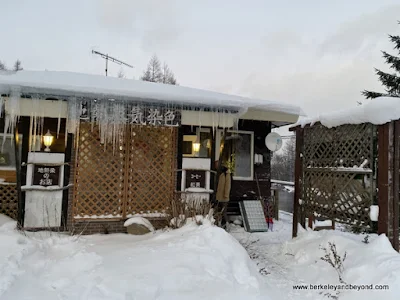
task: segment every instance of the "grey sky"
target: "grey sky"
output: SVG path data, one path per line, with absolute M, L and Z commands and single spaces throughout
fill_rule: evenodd
M 1 15 L 0 22 L 0 59 L 10 67 L 17 58 L 22 59 L 24 69 L 39 70 L 62 70 L 98 74 L 104 74 L 104 61 L 91 53 L 92 48 L 107 53 L 135 65 L 135 69 L 123 69 L 128 78 L 139 78 L 153 52 L 169 64 L 181 85 L 287 102 L 300 105 L 309 115 L 356 105 L 356 101 L 363 99 L 359 92 L 365 88 L 380 89 L 379 84 L 373 72 L 373 67 L 384 67 L 380 50 L 392 51 L 392 45 L 388 42 L 387 34 L 400 34 L 400 4 L 398 0 L 341 0 L 331 1 L 309 0 L 300 1 L 240 0 L 141 0 L 77 0 L 73 1 L 35 0 L 0 0 Z M 110 76 L 116 76 L 121 66 L 109 64 Z

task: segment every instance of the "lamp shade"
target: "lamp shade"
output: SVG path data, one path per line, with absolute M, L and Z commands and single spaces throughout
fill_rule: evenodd
M 199 152 L 200 150 L 200 142 L 198 136 L 193 144 L 193 151 L 195 152 Z
M 46 134 L 43 137 L 43 142 L 44 144 L 47 148 L 50 147 L 53 142 L 54 138 L 54 136 L 50 133 L 49 129 Z

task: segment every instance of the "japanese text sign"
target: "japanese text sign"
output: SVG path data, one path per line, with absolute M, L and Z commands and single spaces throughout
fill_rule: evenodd
M 33 180 L 33 185 L 48 186 L 55 186 L 59 185 L 60 166 L 54 166 L 36 165 L 35 163 L 34 167 Z

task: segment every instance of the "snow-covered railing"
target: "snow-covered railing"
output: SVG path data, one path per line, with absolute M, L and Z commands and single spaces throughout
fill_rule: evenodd
M 271 183 L 279 184 L 283 185 L 294 186 L 294 182 L 286 181 L 271 179 Z

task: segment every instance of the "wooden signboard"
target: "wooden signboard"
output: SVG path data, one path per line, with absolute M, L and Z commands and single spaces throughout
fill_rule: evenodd
M 33 178 L 33 185 L 48 186 L 59 186 L 60 166 L 51 166 L 51 167 L 43 165 L 36 165 L 35 163 L 34 167 Z
M 200 170 L 186 170 L 186 188 L 206 188 L 206 171 Z

